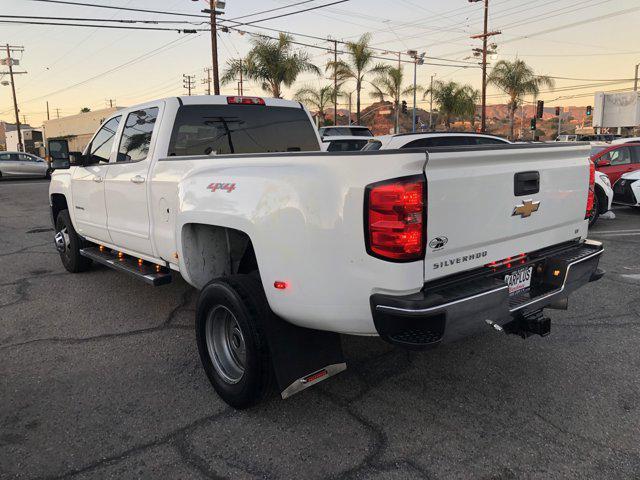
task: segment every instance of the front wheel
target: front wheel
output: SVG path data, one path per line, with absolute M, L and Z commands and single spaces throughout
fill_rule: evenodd
M 67 209 L 60 211 L 56 219 L 55 230 L 55 238 L 54 236 L 55 245 L 65 269 L 71 273 L 76 273 L 88 270 L 92 264 L 91 260 L 81 255 L 80 250 L 84 245 L 84 240 L 77 233 L 74 228 L 70 218 L 69 212 Z
M 264 317 L 271 314 L 260 280 L 256 275 L 234 275 L 227 278 L 216 279 L 205 286 L 201 292 L 197 303 L 196 314 L 196 337 L 200 358 L 206 374 L 217 393 L 226 403 L 237 409 L 244 409 L 259 403 L 271 390 L 273 375 L 269 350 L 262 326 Z

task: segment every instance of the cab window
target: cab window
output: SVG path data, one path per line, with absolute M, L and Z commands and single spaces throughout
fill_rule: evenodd
M 119 116 L 108 120 L 100 129 L 94 138 L 89 148 L 89 154 L 93 159 L 95 161 L 101 163 L 108 163 L 116 134 L 121 117 Z
M 152 135 L 157 118 L 159 109 L 155 107 L 134 111 L 128 115 L 124 127 L 117 158 L 117 162 L 138 162 L 146 159 L 149 151 Z

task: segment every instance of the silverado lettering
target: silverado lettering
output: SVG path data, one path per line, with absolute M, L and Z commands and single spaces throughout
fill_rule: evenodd
M 488 254 L 487 250 L 481 252 L 475 253 L 468 255 L 460 257 L 445 260 L 438 263 L 433 263 L 433 270 L 438 269 L 450 266 L 457 264 L 464 263 L 473 260 L 486 257 Z

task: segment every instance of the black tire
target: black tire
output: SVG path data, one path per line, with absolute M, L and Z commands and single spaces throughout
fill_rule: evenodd
M 85 241 L 77 233 L 74 228 L 70 218 L 69 212 L 66 209 L 59 212 L 56 221 L 55 229 L 56 234 L 65 231 L 68 236 L 68 241 L 64 252 L 59 252 L 61 260 L 66 270 L 72 273 L 78 273 L 88 270 L 92 263 L 91 259 L 81 256 L 79 250 L 85 246 Z
M 597 194 L 594 194 L 594 201 L 593 208 L 590 214 L 589 218 L 589 222 L 588 226 L 591 227 L 595 224 L 598 219 L 600 215 L 600 202 Z
M 199 294 L 196 311 L 196 337 L 200 358 L 206 374 L 218 395 L 228 404 L 237 409 L 244 409 L 255 405 L 261 401 L 272 391 L 273 373 L 270 354 L 266 338 L 263 332 L 263 322 L 267 315 L 272 315 L 259 278 L 255 275 L 235 275 L 228 277 L 214 280 L 205 286 Z M 229 316 L 227 312 L 231 313 L 241 334 L 244 355 L 242 357 L 242 372 L 238 378 L 238 371 L 229 368 L 234 372 L 226 371 L 220 358 L 224 358 L 225 354 L 217 354 L 225 348 L 216 348 L 213 338 L 224 344 L 223 335 L 214 336 L 211 332 L 215 329 L 211 326 L 219 321 L 219 315 Z M 228 341 L 226 345 L 229 350 L 235 348 Z M 234 379 L 232 373 L 237 374 Z
M 45 179 L 49 179 L 51 178 L 52 170 L 51 168 L 48 168 L 46 172 L 44 177 Z

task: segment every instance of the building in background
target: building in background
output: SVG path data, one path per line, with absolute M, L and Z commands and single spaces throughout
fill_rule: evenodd
M 71 116 L 48 120 L 44 122 L 44 136 L 46 140 L 57 139 L 64 139 L 68 140 L 69 146 L 69 151 L 78 152 L 82 152 L 104 120 L 122 107 L 113 107 L 100 110 L 92 111 Z
M 42 129 L 31 128 L 30 126 L 21 126 L 22 141 L 24 146 L 24 151 L 36 155 L 41 156 L 41 148 L 43 145 L 43 133 Z M 18 134 L 17 129 L 15 129 L 6 132 L 6 151 L 18 151 Z
M 17 143 L 10 148 L 7 143 L 7 135 L 14 131 L 17 139 L 17 132 L 16 125 L 12 123 L 5 122 L 0 120 L 0 151 L 12 150 L 16 150 Z M 27 124 L 21 124 L 21 130 L 33 130 L 33 127 Z

